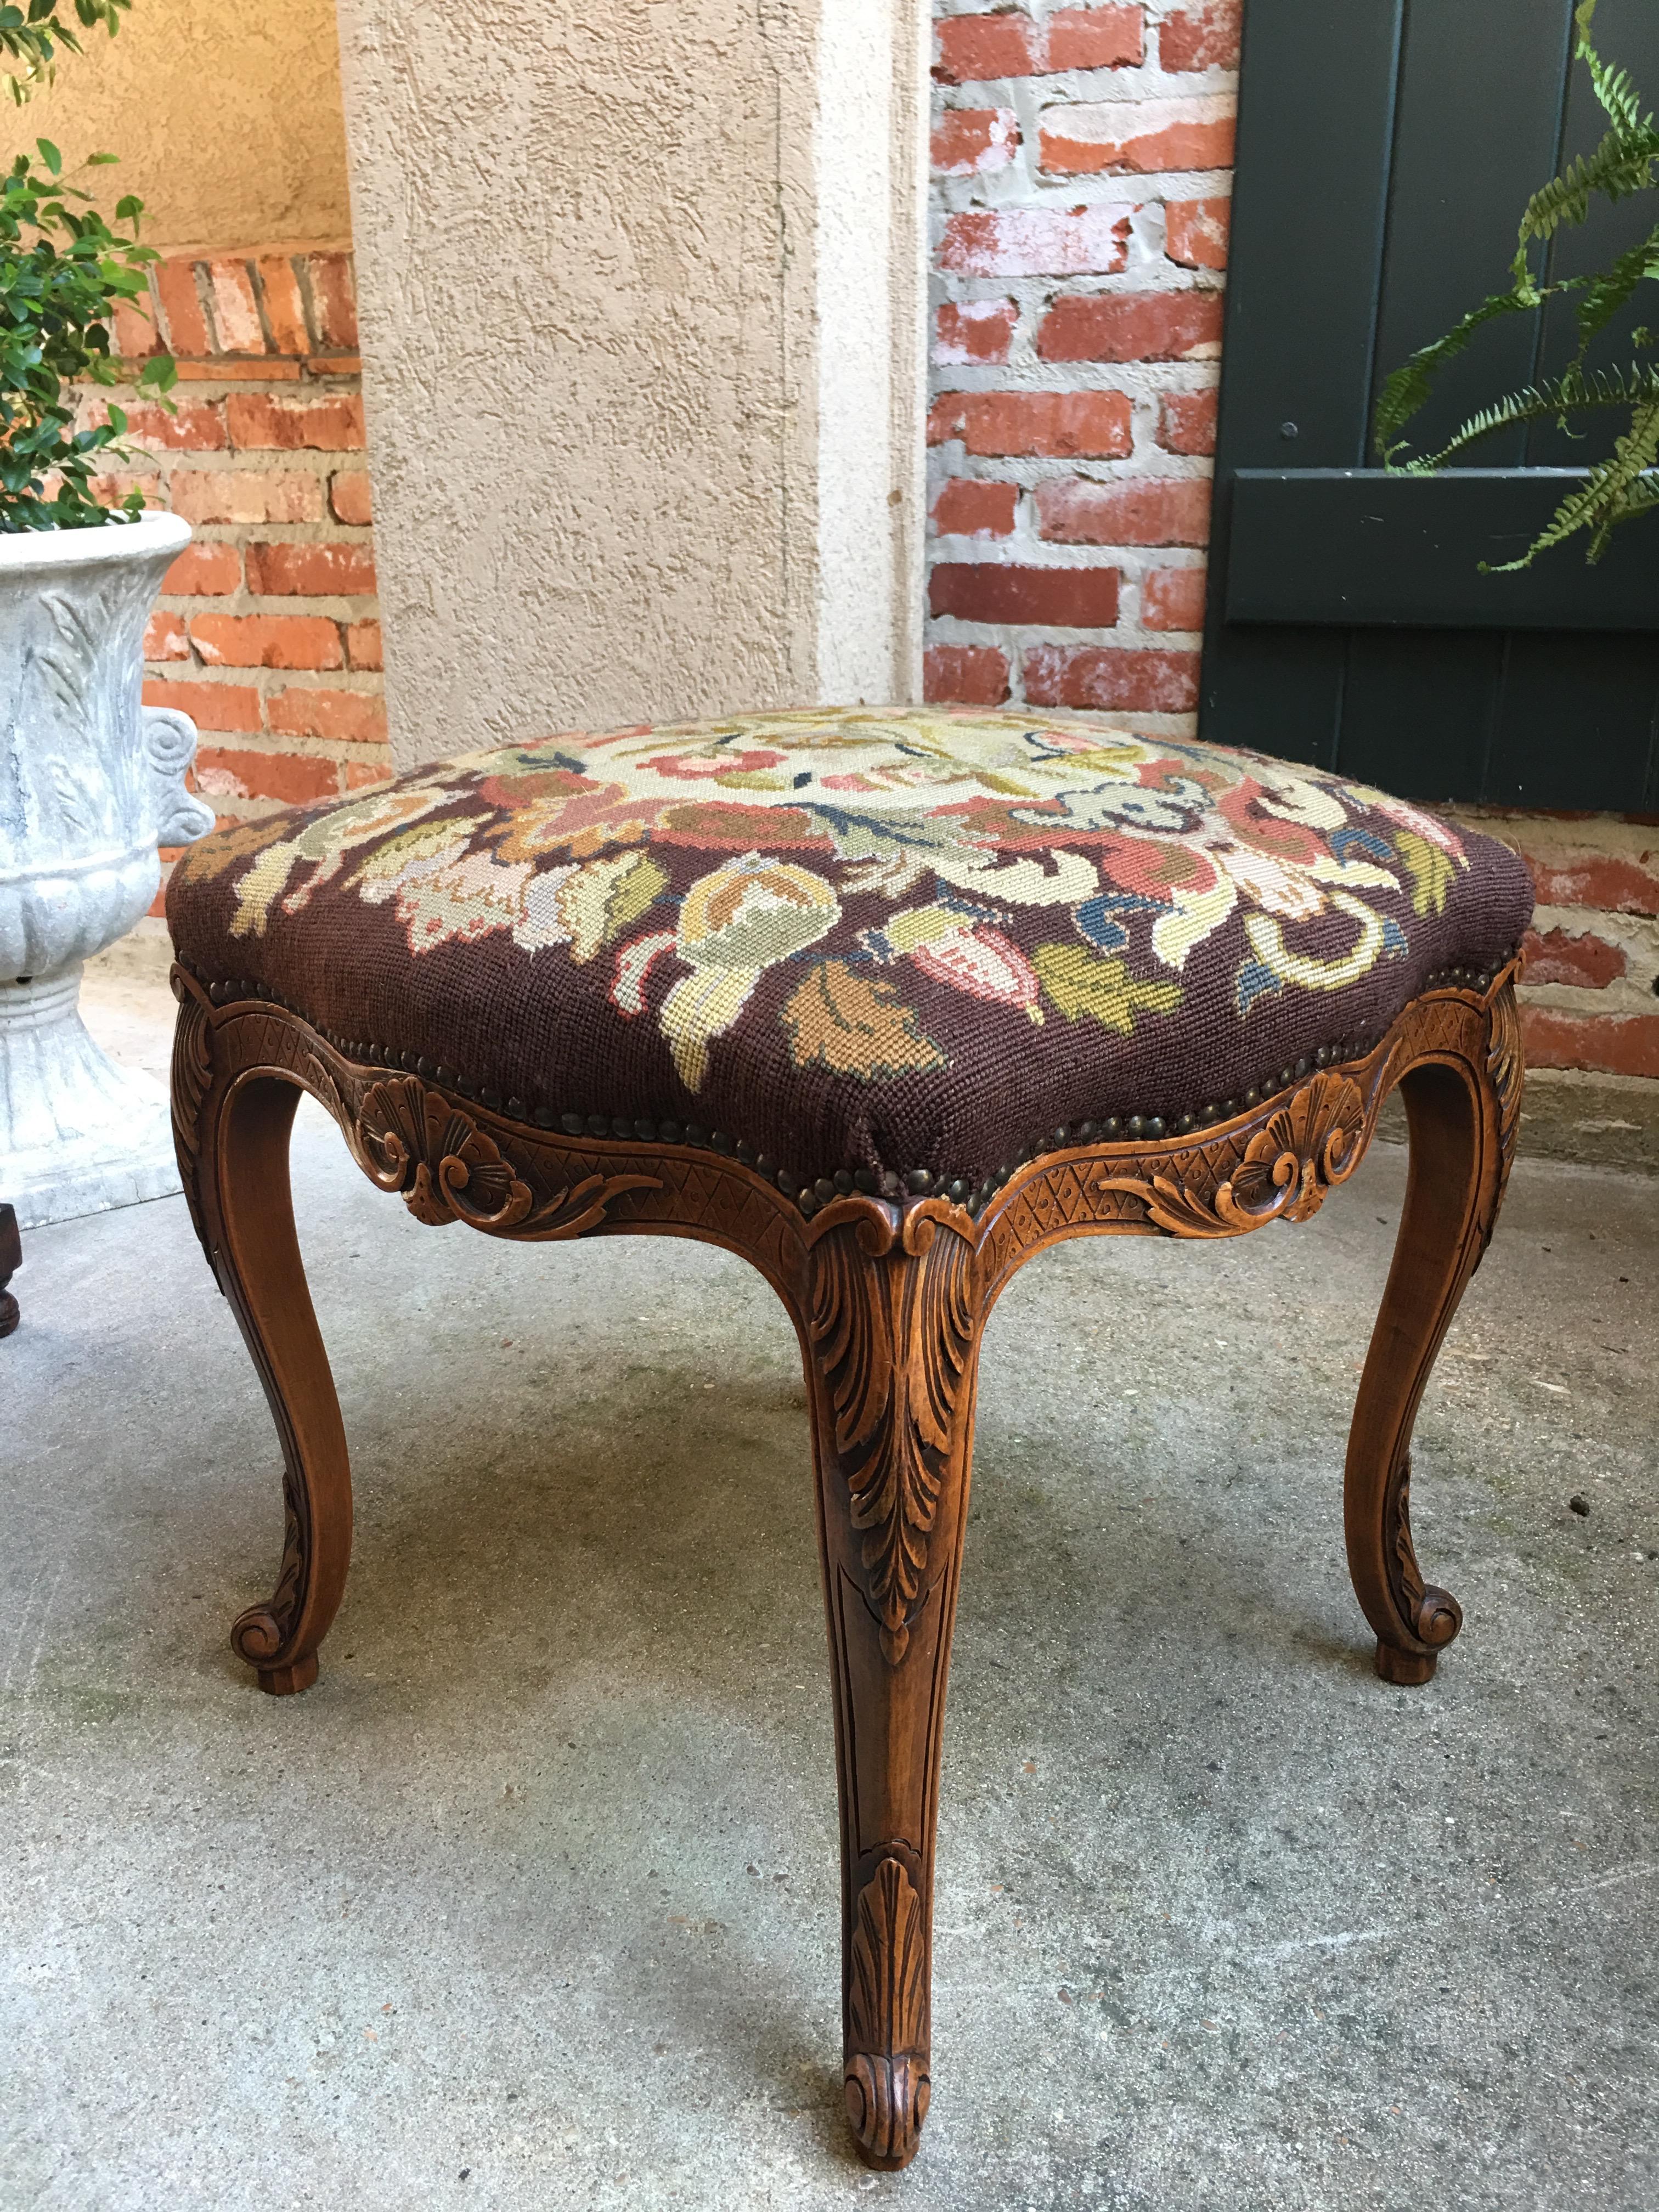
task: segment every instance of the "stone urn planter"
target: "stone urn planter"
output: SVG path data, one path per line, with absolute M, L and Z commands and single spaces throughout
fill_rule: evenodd
M 128 524 L 0 535 L 0 1191 L 26 1227 L 164 1194 L 179 1188 L 166 1097 L 159 1084 L 113 1064 L 88 1035 L 76 1006 L 83 961 L 125 934 L 148 910 L 159 884 L 158 845 L 191 842 L 213 827 L 213 811 L 185 787 L 197 735 L 187 715 L 141 705 L 143 631 L 166 572 L 192 533 L 178 517 L 155 512 Z

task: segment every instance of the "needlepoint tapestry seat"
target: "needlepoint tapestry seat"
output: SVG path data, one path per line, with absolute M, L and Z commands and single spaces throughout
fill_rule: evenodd
M 1066 1237 L 1127 1233 L 1211 1240 L 1308 1217 L 1358 1167 L 1389 1091 L 1403 1092 L 1412 1146 L 1404 1212 L 1347 1443 L 1343 1512 L 1349 1569 L 1388 1683 L 1427 1683 L 1462 1613 L 1419 1569 L 1410 1525 L 1411 1427 L 1440 1341 L 1492 1234 L 1514 1150 L 1522 1085 L 1514 957 L 1532 907 L 1526 870 L 1504 848 L 1373 790 L 1271 758 L 1037 715 L 862 709 L 779 714 L 545 739 L 460 757 L 342 802 L 226 830 L 186 853 L 173 875 L 175 1139 L 191 1218 L 264 1381 L 283 1448 L 284 1547 L 273 1593 L 235 1620 L 232 1644 L 274 1694 L 306 1689 L 345 1583 L 352 1523 L 346 1437 L 301 1262 L 288 1181 L 288 1138 L 301 1091 L 322 1102 L 365 1173 L 421 1219 L 526 1241 L 641 1232 L 698 1236 L 759 1267 L 792 1315 L 805 1358 L 836 1724 L 842 1869 L 843 2075 L 848 2121 L 866 2161 L 896 2167 L 915 2155 L 929 2104 L 934 1851 L 945 1683 L 965 1532 L 979 1346 L 995 1297 L 1024 1260 Z
M 975 1200 L 1058 1127 L 1164 1134 L 1209 1125 L 1382 1031 L 1436 974 L 1490 975 L 1517 943 L 1532 898 L 1525 870 L 1507 849 L 1373 790 L 1261 757 L 1030 716 L 854 711 L 790 714 L 599 735 L 571 734 L 459 758 L 344 802 L 231 830 L 191 849 L 175 871 L 169 911 L 181 958 L 203 981 L 270 995 L 370 1055 L 569 1133 L 700 1130 L 768 1162 L 791 1195 L 841 1175 L 873 1189 L 885 1173 Z

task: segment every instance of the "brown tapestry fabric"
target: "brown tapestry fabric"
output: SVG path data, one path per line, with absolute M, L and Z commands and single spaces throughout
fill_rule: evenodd
M 570 732 L 422 769 L 349 801 L 234 828 L 193 846 L 174 869 L 167 909 L 179 959 L 220 995 L 274 995 L 355 1050 L 543 1125 L 709 1143 L 757 1158 L 787 1189 L 843 1171 L 866 1187 L 885 1174 L 973 1191 L 1056 1131 L 1160 1135 L 1212 1120 L 1325 1060 L 1362 1050 L 1433 977 L 1489 976 L 1517 945 L 1533 908 L 1528 871 L 1511 851 L 1376 791 L 1266 757 L 1021 713 L 815 709 L 598 735 Z

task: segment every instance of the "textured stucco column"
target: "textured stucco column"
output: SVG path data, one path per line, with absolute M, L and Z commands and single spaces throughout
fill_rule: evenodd
M 226 5 L 226 0 L 138 0 L 112 42 L 101 29 L 79 31 L 84 54 L 63 60 L 55 82 L 38 91 L 21 114 L 9 108 L 13 152 L 43 135 L 59 144 L 70 174 L 94 150 L 115 154 L 120 167 L 85 179 L 106 214 L 124 193 L 144 200 L 143 235 L 149 245 L 167 251 L 279 250 L 343 243 L 350 225 L 332 0 L 283 0 L 264 8 Z M 75 24 L 73 8 L 58 11 Z
M 917 696 L 922 479 L 923 24 L 921 0 L 614 0 L 602 10 L 556 0 L 480 0 L 464 23 L 416 0 L 337 0 L 393 747 L 401 763 L 555 728 L 819 700 Z

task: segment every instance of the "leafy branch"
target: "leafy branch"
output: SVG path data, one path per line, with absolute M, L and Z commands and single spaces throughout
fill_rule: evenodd
M 149 269 L 159 257 L 139 236 L 143 203 L 131 194 L 118 201 L 112 226 L 95 211 L 85 190 L 62 179 L 62 156 L 50 140 L 40 139 L 38 157 L 20 154 L 0 181 L 0 532 L 96 526 L 117 518 L 93 495 L 93 473 L 101 465 L 132 458 L 118 442 L 129 426 L 125 410 L 111 404 L 104 423 L 76 430 L 76 385 L 113 386 L 122 380 L 110 343 L 114 309 L 124 301 L 137 307 L 148 296 Z M 137 381 L 142 392 L 164 396 L 177 379 L 171 356 L 161 354 L 145 362 Z M 143 509 L 143 496 L 135 489 L 118 512 L 130 517 Z M 94 155 L 87 167 L 106 165 L 114 157 Z
M 60 10 L 59 0 L 27 0 L 27 7 L 9 1 L 0 7 L 0 53 L 22 66 L 5 73 L 12 97 L 18 105 L 23 104 L 40 84 L 54 82 L 58 49 L 78 53 L 82 51 L 76 32 Z M 120 15 L 130 9 L 132 0 L 73 0 L 73 14 L 82 28 L 94 29 L 102 23 L 112 38 L 118 33 Z
M 1588 349 L 1644 283 L 1659 281 L 1659 223 L 1601 272 L 1550 283 L 1544 280 L 1549 246 L 1562 229 L 1583 225 L 1597 199 L 1612 204 L 1655 191 L 1659 133 L 1625 70 L 1609 67 L 1592 45 L 1590 33 L 1597 0 L 1582 0 L 1575 9 L 1576 58 L 1584 63 L 1608 126 L 1595 150 L 1577 159 L 1533 195 L 1522 214 L 1509 288 L 1482 301 L 1443 336 L 1419 350 L 1386 380 L 1372 424 L 1376 451 L 1389 471 L 1419 476 L 1437 472 L 1482 438 L 1520 424 L 1551 418 L 1565 432 L 1582 415 L 1628 410 L 1630 421 L 1609 457 L 1594 465 L 1531 546 L 1516 560 L 1482 572 L 1504 573 L 1528 567 L 1538 555 L 1581 532 L 1589 532 L 1588 562 L 1599 562 L 1614 528 L 1659 503 L 1659 368 L 1638 360 L 1628 371 L 1585 368 Z M 1577 348 L 1565 372 L 1480 408 L 1435 453 L 1413 456 L 1401 432 L 1429 399 L 1437 377 L 1489 323 L 1511 314 L 1536 313 L 1550 298 L 1576 294 Z M 1639 352 L 1654 343 L 1654 334 L 1638 327 L 1631 341 Z M 1537 273 L 1532 264 L 1534 248 L 1544 249 Z

